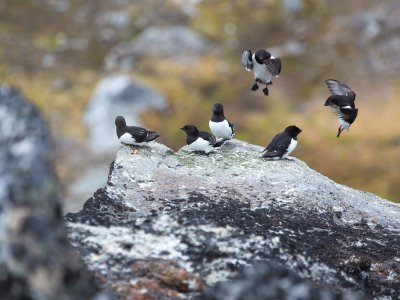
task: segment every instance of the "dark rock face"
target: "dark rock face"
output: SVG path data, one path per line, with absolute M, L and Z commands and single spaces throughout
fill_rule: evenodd
M 288 269 L 276 264 L 269 264 L 264 262 L 260 262 L 252 266 L 245 269 L 242 275 L 229 282 L 218 283 L 212 288 L 206 291 L 199 297 L 195 300 L 222 300 L 226 299 L 235 300 L 248 300 L 282 299 L 310 300 L 366 300 L 370 298 L 361 294 L 339 294 L 332 293 L 329 289 L 316 287 L 310 283 L 292 273 Z
M 95 284 L 90 275 L 85 269 L 73 250 L 67 238 L 62 216 L 57 183 L 50 161 L 51 151 L 48 128 L 36 109 L 22 97 L 19 92 L 8 86 L 0 86 L 0 241 L 0 299 L 80 299 L 90 299 L 96 292 Z
M 102 283 L 122 296 L 133 293 L 139 299 L 189 299 L 200 295 L 203 289 L 236 276 L 245 267 L 261 261 L 269 261 L 279 264 L 282 270 L 290 269 L 295 275 L 282 271 L 253 271 L 280 284 L 287 282 L 293 287 L 298 284 L 305 287 L 304 291 L 332 296 L 330 299 L 397 299 L 400 295 L 398 275 L 400 271 L 400 207 L 376 196 L 337 184 L 309 168 L 299 160 L 285 161 L 265 161 L 260 159 L 260 147 L 233 140 L 226 143 L 219 152 L 207 156 L 190 153 L 185 147 L 175 154 L 164 146 L 156 143 L 140 149 L 137 155 L 132 156 L 128 147 L 123 146 L 111 168 L 107 186 L 97 191 L 80 212 L 68 215 L 70 238 L 79 250 L 87 264 L 105 278 Z M 202 299 L 221 299 L 220 289 L 229 289 L 230 282 L 205 293 Z M 273 283 L 263 284 L 250 275 L 250 287 L 267 288 Z M 234 299 L 244 299 L 245 287 L 240 287 Z M 160 265 L 172 272 L 148 271 Z M 161 274 L 169 273 L 167 281 L 175 284 L 166 284 Z

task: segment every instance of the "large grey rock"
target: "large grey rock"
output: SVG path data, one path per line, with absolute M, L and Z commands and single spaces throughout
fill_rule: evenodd
M 152 108 L 161 109 L 165 107 L 164 97 L 157 92 L 134 81 L 128 76 L 115 74 L 102 79 L 97 86 L 84 115 L 84 121 L 89 130 L 89 144 L 94 152 L 102 153 L 115 151 L 119 143 L 115 131 L 115 118 L 119 115 L 125 116 L 128 125 L 141 125 L 139 118 L 140 113 Z
M 397 299 L 400 295 L 400 207 L 374 195 L 337 184 L 311 169 L 300 160 L 265 161 L 260 158 L 261 147 L 236 140 L 228 141 L 218 152 L 207 155 L 192 154 L 186 146 L 174 154 L 168 147 L 155 143 L 140 149 L 137 155 L 132 156 L 128 147 L 122 147 L 111 167 L 107 185 L 96 192 L 79 213 L 67 215 L 71 240 L 81 253 L 89 267 L 104 275 L 104 286 L 112 286 L 121 295 L 132 294 L 150 298 L 155 294 L 166 299 L 173 294 L 178 298 L 190 298 L 202 291 L 204 287 L 229 279 L 244 267 L 258 261 L 274 261 L 290 269 L 299 276 L 316 284 L 330 287 L 333 292 L 355 292 L 383 299 Z
M 46 124 L 36 109 L 22 97 L 18 91 L 8 86 L 0 85 L 0 299 L 83 299 L 91 299 L 97 291 L 94 282 L 68 241 L 62 215 L 58 191 L 58 184 L 51 163 L 51 151 L 50 134 Z
M 342 46 L 349 47 L 351 44 L 351 50 L 355 52 L 352 57 L 356 63 L 359 73 L 391 77 L 398 75 L 400 68 L 400 53 L 398 50 L 400 46 L 400 2 L 396 1 L 389 1 L 382 5 L 376 4 L 366 6 L 366 8 L 355 13 L 335 18 L 332 18 L 329 28 L 330 32 L 325 33 L 325 44 L 329 53 L 329 49 L 341 49 Z M 346 69 L 346 65 L 342 66 Z
M 183 26 L 154 26 L 146 29 L 137 37 L 130 42 L 115 46 L 105 60 L 106 69 L 113 69 L 117 68 L 124 69 L 131 69 L 134 65 L 137 58 L 145 56 L 154 58 L 156 61 L 164 57 L 168 57 L 173 59 L 179 63 L 188 63 L 211 49 L 210 43 L 198 33 L 187 27 Z

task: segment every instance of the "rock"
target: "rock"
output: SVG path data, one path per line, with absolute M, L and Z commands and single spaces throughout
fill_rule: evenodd
M 105 59 L 105 64 L 107 69 L 112 69 L 119 68 L 124 70 L 131 69 L 134 65 L 136 58 L 144 56 L 151 57 L 158 59 L 165 57 L 173 58 L 176 62 L 186 64 L 212 49 L 208 41 L 198 33 L 187 27 L 183 26 L 165 26 L 161 27 L 153 26 L 146 29 L 137 37 L 133 41 L 116 46 Z
M 388 2 L 384 5 L 368 6 L 366 8 L 349 15 L 338 18 L 333 18 L 329 27 L 330 32 L 325 33 L 325 43 L 328 48 L 334 47 L 340 49 L 343 45 L 347 46 L 352 44 L 352 49 L 357 54 L 353 56 L 360 74 L 375 74 L 381 76 L 386 76 L 390 79 L 393 75 L 397 75 L 400 69 L 400 55 L 398 50 L 400 46 L 400 38 L 399 34 L 400 28 L 400 7 L 397 1 Z
M 68 240 L 63 220 L 58 192 L 58 184 L 50 161 L 51 157 L 51 149 L 50 134 L 47 126 L 36 109 L 15 89 L 4 85 L 0 85 L 0 238 L 0 299 L 91 299 L 96 293 L 96 287 L 93 279 L 71 246 Z
M 397 299 L 400 295 L 399 275 L 400 271 L 400 206 L 369 193 L 356 190 L 336 183 L 311 169 L 300 160 L 266 161 L 260 158 L 261 147 L 232 139 L 218 151 L 207 156 L 191 153 L 186 146 L 174 153 L 164 145 L 153 143 L 140 149 L 137 155 L 132 156 L 129 148 L 123 145 L 111 167 L 107 185 L 87 201 L 80 212 L 66 215 L 70 238 L 88 265 L 107 279 L 102 283 L 118 293 L 117 285 L 128 289 L 127 284 L 144 280 L 155 289 L 143 289 L 130 285 L 132 293 L 142 293 L 145 299 L 169 298 L 190 299 L 199 294 L 202 286 L 209 287 L 233 277 L 245 267 L 259 261 L 270 261 L 281 264 L 303 279 L 328 288 L 334 293 L 357 293 L 381 299 Z M 125 267 L 135 264 L 144 265 L 154 261 L 165 264 L 172 262 L 186 277 L 195 278 L 196 285 L 185 284 L 186 280 L 176 280 L 175 286 L 167 286 L 158 279 Z
M 321 299 L 328 300 L 366 300 L 369 298 L 364 295 L 352 294 L 339 294 L 333 293 L 326 288 L 315 287 L 310 283 L 299 277 L 280 265 L 262 262 L 260 262 L 251 267 L 245 268 L 242 275 L 230 281 L 216 284 L 214 287 L 206 291 L 199 297 L 195 300 L 223 300 L 227 299 L 234 300 L 248 299 L 254 300 L 277 299 L 317 300 Z
M 141 125 L 139 118 L 139 114 L 151 108 L 161 109 L 165 107 L 164 97 L 155 91 L 148 88 L 137 83 L 127 76 L 115 74 L 102 79 L 97 86 L 84 115 L 84 121 L 89 130 L 89 144 L 94 152 L 103 153 L 115 151 L 120 143 L 117 138 L 115 131 L 115 118 L 119 115 L 125 116 L 128 125 Z

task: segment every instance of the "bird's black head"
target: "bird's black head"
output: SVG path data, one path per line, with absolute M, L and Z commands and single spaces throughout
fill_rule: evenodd
M 214 104 L 213 109 L 213 113 L 218 114 L 223 114 L 224 110 L 223 112 L 223 105 L 219 103 L 215 103 L 217 104 Z
M 191 135 L 198 135 L 199 132 L 196 126 L 194 125 L 189 125 L 191 124 L 187 125 L 186 125 L 179 129 L 184 130 L 186 134 Z
M 115 125 L 119 128 L 124 127 L 126 126 L 126 122 L 124 117 L 122 116 L 117 116 L 115 120 Z
M 260 63 L 264 63 L 269 59 L 271 58 L 271 53 L 263 49 L 259 50 L 255 53 L 255 59 Z
M 297 137 L 298 134 L 301 134 L 299 133 L 303 131 L 302 130 L 296 126 L 292 125 L 290 126 L 288 126 L 284 131 L 288 133 L 292 138 Z

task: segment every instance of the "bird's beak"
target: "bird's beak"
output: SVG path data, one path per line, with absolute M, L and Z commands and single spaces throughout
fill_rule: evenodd
M 184 130 L 183 126 L 182 128 L 179 129 Z

